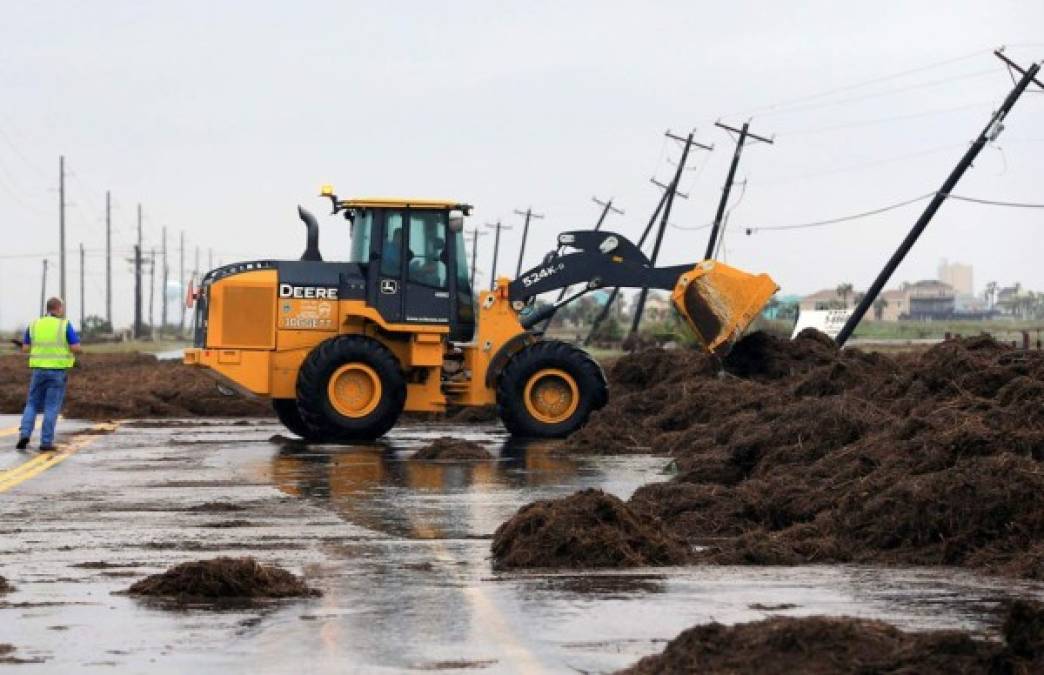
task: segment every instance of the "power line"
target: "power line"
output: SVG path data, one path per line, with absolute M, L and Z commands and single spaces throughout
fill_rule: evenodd
M 729 117 L 739 117 L 770 112 L 777 112 L 791 105 L 823 98 L 839 93 L 893 80 L 975 58 L 988 52 L 986 50 L 977 50 L 967 54 L 882 76 L 848 85 L 845 85 L 820 92 L 761 106 L 730 114 Z
M 783 137 L 804 136 L 875 125 L 952 113 L 978 108 L 993 104 L 992 99 L 963 105 L 908 114 L 865 120 L 861 120 L 830 126 L 801 129 L 777 134 L 776 137 Z
M 744 230 L 749 235 L 761 231 L 772 231 L 806 229 L 820 227 L 863 218 L 900 208 L 929 198 L 935 195 L 934 191 L 914 198 L 867 211 L 831 219 L 802 223 L 772 226 L 749 227 Z
M 951 193 L 948 196 L 949 198 L 967 202 L 1005 207 L 1024 208 L 1044 208 L 1044 204 L 1035 203 L 1013 202 L 1001 201 L 962 196 Z
M 779 231 L 815 228 L 864 218 L 900 208 L 935 196 L 942 193 L 934 191 L 917 197 L 871 210 L 832 219 L 802 223 L 772 226 L 759 226 L 744 228 L 748 235 L 763 231 Z M 1039 203 L 1017 202 L 994 200 L 964 196 L 951 193 L 946 196 L 951 199 L 993 206 L 1019 208 L 1044 208 L 1044 204 Z M 693 228 L 686 228 L 675 226 L 679 229 L 702 229 L 707 226 Z

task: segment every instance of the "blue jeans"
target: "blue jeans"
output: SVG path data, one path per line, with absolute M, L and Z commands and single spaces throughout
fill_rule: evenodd
M 21 422 L 20 438 L 30 438 L 35 424 L 37 414 L 43 413 L 44 417 L 42 428 L 41 446 L 53 446 L 56 422 L 64 399 L 68 371 L 57 369 L 32 369 L 28 398 Z

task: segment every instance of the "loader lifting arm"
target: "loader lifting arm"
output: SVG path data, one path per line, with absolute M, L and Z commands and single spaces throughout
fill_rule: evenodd
M 603 287 L 652 288 L 672 291 L 672 298 L 678 311 L 686 320 L 701 345 L 709 352 L 730 345 L 754 319 L 778 288 L 766 274 L 753 275 L 714 261 L 708 261 L 656 268 L 637 246 L 619 234 L 592 230 L 566 232 L 558 235 L 559 248 L 547 255 L 542 263 L 508 284 L 508 298 L 517 309 L 540 294 L 582 283 L 581 291 L 542 310 L 523 315 L 520 320 L 524 328 L 529 329 L 552 316 L 559 308 L 592 290 Z

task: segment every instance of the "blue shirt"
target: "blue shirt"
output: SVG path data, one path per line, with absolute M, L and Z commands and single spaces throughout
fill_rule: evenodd
M 73 345 L 80 344 L 80 340 L 78 334 L 69 320 L 66 329 L 66 337 L 68 345 Z M 23 336 L 23 343 L 26 345 L 31 345 L 31 341 L 29 328 L 27 327 Z

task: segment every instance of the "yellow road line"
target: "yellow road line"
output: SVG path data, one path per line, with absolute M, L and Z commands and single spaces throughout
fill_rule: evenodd
M 62 462 L 79 450 L 95 441 L 98 437 L 97 432 L 111 432 L 118 428 L 119 423 L 102 423 L 94 426 L 89 430 L 94 433 L 73 436 L 69 442 L 61 444 L 58 451 L 43 453 L 8 471 L 0 473 L 0 494 L 36 476 L 50 468 Z
M 19 426 L 14 426 L 2 429 L 0 429 L 0 437 L 3 437 L 13 435 L 19 432 L 20 428 L 20 424 Z M 42 419 L 38 419 L 36 424 L 35 429 L 39 429 L 42 423 Z M 58 421 L 64 421 L 64 416 L 59 415 Z

